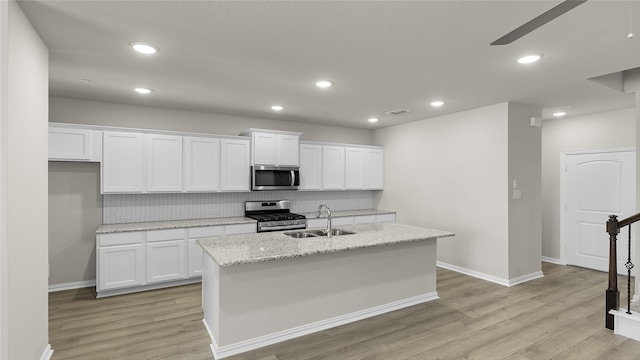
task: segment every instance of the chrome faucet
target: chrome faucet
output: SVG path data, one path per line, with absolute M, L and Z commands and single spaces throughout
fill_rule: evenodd
M 323 203 L 321 204 L 320 204 L 316 212 L 316 218 L 319 218 L 321 214 L 322 207 L 326 207 L 328 219 L 327 226 L 327 237 L 330 238 L 332 237 L 332 222 L 331 211 L 328 205 Z

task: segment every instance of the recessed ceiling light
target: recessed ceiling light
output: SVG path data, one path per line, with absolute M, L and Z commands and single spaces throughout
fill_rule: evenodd
M 132 42 L 130 45 L 134 50 L 140 53 L 149 55 L 157 53 L 160 49 L 154 45 L 148 43 L 140 42 Z
M 542 58 L 544 54 L 538 53 L 536 54 L 530 54 L 522 56 L 517 58 L 516 61 L 521 64 L 528 64 L 536 62 Z
M 315 82 L 316 86 L 320 87 L 321 88 L 327 88 L 332 86 L 334 84 L 330 81 L 326 80 L 320 80 Z
M 444 101 L 436 100 L 438 101 L 433 101 L 429 104 L 433 107 L 439 107 L 443 105 L 444 105 Z
M 284 107 L 280 105 L 275 105 L 271 106 L 271 109 L 275 111 L 280 111 L 284 109 Z
M 560 112 L 554 112 L 552 115 L 555 117 L 562 117 L 566 115 L 567 113 L 563 111 L 558 111 Z
M 368 122 L 373 123 L 375 123 L 380 119 L 376 118 L 372 118 L 374 117 L 370 118 L 369 117 Z
M 148 94 L 152 92 L 153 91 L 152 89 L 144 88 L 136 88 L 134 89 L 137 93 L 142 94 Z

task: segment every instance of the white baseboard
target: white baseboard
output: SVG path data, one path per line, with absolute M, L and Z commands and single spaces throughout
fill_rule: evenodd
M 543 256 L 541 258 L 542 261 L 559 265 L 567 265 L 561 261 L 561 260 L 562 259 Z
M 48 344 L 40 359 L 41 360 L 50 360 L 52 357 L 54 352 L 51 346 L 51 344 Z
M 130 287 L 111 290 L 104 290 L 96 293 L 96 298 L 100 298 L 112 296 L 128 294 L 171 287 L 191 284 L 198 283 L 202 281 L 201 277 L 196 277 L 192 278 L 178 280 L 158 283 L 139 286 L 134 286 Z
M 96 281 L 95 279 L 93 280 L 89 280 L 74 282 L 55 284 L 49 285 L 49 292 L 53 292 L 60 291 L 75 289 L 90 287 L 95 287 L 96 285 Z
M 470 276 L 501 285 L 509 287 L 542 277 L 545 275 L 540 271 L 525 275 L 512 279 L 507 279 L 498 277 L 477 271 L 446 263 L 437 260 L 436 265 L 439 267 L 464 274 Z
M 400 309 L 434 300 L 439 299 L 437 291 L 429 293 L 359 311 L 325 320 L 319 321 L 251 339 L 224 346 L 217 345 L 208 325 L 203 321 L 212 341 L 210 348 L 215 359 L 220 359 L 252 350 L 277 343 L 331 328 L 339 326 Z
M 513 286 L 533 280 L 544 277 L 542 271 L 532 273 L 517 277 L 509 280 L 509 285 L 507 286 Z
M 633 339 L 640 342 L 640 314 L 636 313 L 628 314 L 624 310 L 620 309 L 621 310 L 610 310 L 608 313 L 614 315 L 614 333 L 620 335 Z

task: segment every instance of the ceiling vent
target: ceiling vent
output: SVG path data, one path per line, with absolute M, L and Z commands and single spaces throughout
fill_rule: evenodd
M 407 113 L 411 112 L 410 111 L 405 109 L 398 109 L 394 110 L 386 112 L 386 114 L 391 115 L 399 115 Z

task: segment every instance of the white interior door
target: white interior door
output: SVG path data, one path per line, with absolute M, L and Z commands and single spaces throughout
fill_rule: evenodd
M 564 159 L 565 178 L 564 183 L 566 219 L 565 228 L 566 259 L 568 264 L 604 271 L 608 271 L 609 239 L 606 229 L 606 223 L 609 215 L 617 215 L 619 220 L 635 214 L 635 204 L 636 194 L 635 187 L 636 171 L 634 150 L 622 150 L 571 154 L 567 154 Z M 618 236 L 617 251 L 619 273 L 626 273 L 625 263 L 628 255 L 628 227 L 625 227 Z M 635 227 L 632 231 L 632 237 L 635 238 Z M 635 255 L 635 245 L 631 252 Z

